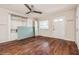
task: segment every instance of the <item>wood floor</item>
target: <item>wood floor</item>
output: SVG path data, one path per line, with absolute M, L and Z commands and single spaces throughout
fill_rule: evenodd
M 27 38 L 29 39 L 18 40 L 10 42 L 2 43 L 0 45 L 0 55 L 78 55 L 79 54 L 78 51 L 76 44 L 73 42 L 59 39 L 53 38 L 44 37 L 40 36 L 36 36 L 38 37 Z

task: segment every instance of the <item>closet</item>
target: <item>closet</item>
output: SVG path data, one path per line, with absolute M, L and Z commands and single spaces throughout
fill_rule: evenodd
M 11 20 L 10 33 L 10 39 L 14 40 L 18 40 L 26 38 L 31 37 L 34 35 L 33 30 L 33 26 L 32 19 L 27 19 L 27 18 L 16 15 L 11 15 Z
M 10 39 L 15 40 L 16 39 L 20 39 L 18 32 L 19 34 L 18 30 L 19 32 L 19 28 L 24 27 L 26 27 L 26 18 L 20 17 L 22 16 L 15 15 L 11 15 L 11 16 L 10 29 Z

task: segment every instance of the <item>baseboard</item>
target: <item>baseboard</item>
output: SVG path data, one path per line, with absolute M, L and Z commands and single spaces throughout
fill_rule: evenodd
M 58 38 L 46 36 L 38 35 L 36 36 L 29 37 L 27 38 L 19 39 L 20 40 L 27 39 L 35 37 L 43 37 L 52 38 L 59 39 L 61 38 Z M 9 42 L 18 41 L 18 39 L 15 40 L 10 40 L 2 42 L 0 42 L 1 43 L 8 43 Z M 66 39 L 68 40 L 64 39 L 61 39 L 62 40 L 71 41 L 75 42 L 75 40 L 70 40 Z M 79 49 L 79 48 L 78 47 L 78 49 Z
M 16 41 L 20 40 L 27 39 L 35 37 L 36 36 L 34 36 L 30 37 L 21 39 L 12 40 L 9 40 L 1 42 L 0 43 L 0 44 L 5 43 Z
M 60 39 L 62 38 L 58 38 L 50 36 L 38 35 L 39 36 L 51 38 Z M 71 41 L 75 42 L 76 41 L 71 39 L 65 38 L 67 39 L 63 39 L 61 40 Z

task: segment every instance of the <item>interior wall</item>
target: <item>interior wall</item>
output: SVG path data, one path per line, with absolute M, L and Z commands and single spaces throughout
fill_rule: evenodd
M 76 43 L 78 47 L 79 50 L 79 5 L 77 5 L 76 8 Z
M 55 37 L 53 35 L 52 28 L 53 28 L 52 24 L 54 23 L 51 21 L 57 17 L 59 17 L 64 16 L 66 21 L 65 28 L 65 40 L 74 41 L 75 39 L 75 26 L 74 28 L 75 24 L 74 21 L 75 23 L 75 15 L 74 17 L 75 13 L 75 9 L 70 9 L 66 11 L 61 11 L 54 13 L 50 14 L 47 16 L 40 19 L 39 17 L 39 20 L 48 20 L 49 24 L 48 27 L 49 25 L 49 29 L 47 30 L 40 30 L 39 28 L 39 35 L 50 37 Z
M 26 16 L 24 15 L 19 13 L 9 10 L 2 8 L 0 8 L 0 43 L 10 41 L 12 41 L 10 38 L 11 33 L 10 35 L 10 28 L 11 24 L 10 21 L 11 23 L 11 18 L 10 14 L 14 14 L 22 16 Z
M 0 9 L 0 44 L 2 42 L 9 41 L 8 36 L 9 35 L 8 32 L 8 12 L 5 10 L 1 8 Z
M 51 37 L 54 37 L 52 31 L 53 26 L 52 25 L 52 20 L 56 18 L 56 17 L 65 16 L 66 20 L 66 24 L 65 35 L 65 39 L 67 40 L 74 41 L 75 37 L 75 31 L 74 26 L 75 16 L 74 18 L 75 10 L 73 9 L 69 9 L 71 10 L 57 12 L 55 13 L 47 14 L 49 15 L 40 19 L 39 17 L 39 20 L 48 20 L 49 24 L 48 22 L 49 26 L 49 29 L 47 30 L 40 30 L 39 28 L 39 35 Z M 10 33 L 10 15 L 9 17 L 10 13 L 11 13 L 19 15 L 21 15 L 21 14 L 11 11 L 1 8 L 0 9 L 0 44 L 2 42 L 11 41 L 10 37 L 9 39 Z M 24 14 L 23 16 L 25 16 Z

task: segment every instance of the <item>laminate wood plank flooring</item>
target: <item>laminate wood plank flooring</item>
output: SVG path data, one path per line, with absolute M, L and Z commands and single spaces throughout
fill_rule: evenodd
M 27 38 L 25 39 L 12 41 L 10 42 L 0 43 L 0 55 L 79 55 L 78 49 L 76 44 L 75 43 L 75 42 L 63 40 L 62 39 L 52 38 L 40 36 L 36 36 L 36 37 Z

